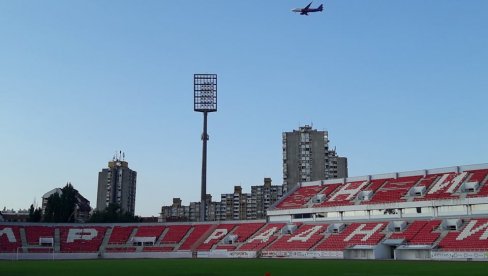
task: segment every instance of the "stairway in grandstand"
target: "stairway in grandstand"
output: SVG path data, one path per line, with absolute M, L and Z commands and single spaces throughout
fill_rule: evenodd
M 25 230 L 24 228 L 20 228 L 19 230 L 20 234 L 20 236 L 22 247 L 23 252 L 26 253 L 28 252 L 27 244 L 28 246 L 28 244 L 26 235 Z
M 111 235 L 113 231 L 113 227 L 109 227 L 106 232 L 104 237 L 102 241 L 102 243 L 99 249 L 99 252 L 104 252 L 109 242 Z

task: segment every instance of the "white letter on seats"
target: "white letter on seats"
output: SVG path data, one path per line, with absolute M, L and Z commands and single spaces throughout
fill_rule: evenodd
M 212 240 L 217 239 L 217 240 L 223 237 L 227 234 L 228 230 L 226 229 L 217 229 L 203 242 L 206 244 L 210 242 Z
M 362 230 L 366 225 L 367 224 L 362 224 L 349 235 L 344 241 L 349 241 L 356 235 L 366 235 L 360 240 L 362 241 L 366 241 L 376 232 L 380 229 L 383 224 L 381 223 L 379 224 L 378 224 L 371 230 Z
M 315 226 L 311 228 L 298 234 L 295 236 L 287 240 L 287 242 L 291 242 L 296 241 L 306 242 L 316 233 L 324 226 Z
M 4 235 L 6 235 L 9 242 L 11 243 L 15 243 L 16 241 L 15 235 L 14 234 L 12 228 L 5 228 L 2 230 L 0 230 L 0 237 Z
M 98 233 L 96 229 L 86 228 L 88 229 L 69 229 L 67 240 L 67 243 L 71 243 L 75 241 L 76 240 L 87 240 L 87 241 L 91 240 L 96 237 Z
M 277 227 L 273 227 L 269 229 L 251 239 L 246 242 L 249 243 L 250 243 L 256 240 L 260 240 L 263 242 L 267 242 L 272 235 L 277 231 Z
M 449 174 L 444 174 L 439 180 L 431 189 L 428 193 L 428 194 L 432 194 L 437 192 L 438 191 L 443 189 L 448 186 L 450 186 L 449 187 L 446 192 L 453 193 L 456 188 L 462 181 L 467 176 L 467 172 L 463 172 L 455 177 L 450 181 L 446 181 L 446 180 L 449 176 Z
M 477 222 L 477 220 L 473 220 L 469 222 L 469 223 L 464 229 L 458 236 L 456 239 L 457 241 L 463 240 L 468 237 L 484 229 L 485 229 L 485 232 L 480 236 L 479 240 L 484 240 L 488 239 L 488 232 L 486 228 L 488 228 L 488 223 L 485 223 L 473 229 Z
M 353 189 L 348 189 L 349 187 L 352 183 L 348 183 L 337 192 L 331 196 L 331 198 L 327 201 L 335 201 L 336 197 L 340 195 L 348 195 L 346 199 L 347 200 L 351 200 L 354 196 L 355 195 L 369 183 L 366 181 L 362 182 L 357 188 Z

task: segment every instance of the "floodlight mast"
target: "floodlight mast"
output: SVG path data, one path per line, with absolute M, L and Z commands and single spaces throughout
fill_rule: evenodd
M 200 221 L 205 221 L 206 207 L 206 182 L 207 160 L 207 142 L 209 138 L 207 131 L 207 117 L 209 112 L 217 112 L 217 74 L 194 74 L 194 111 L 201 112 L 204 114 L 203 131 L 201 138 L 203 142 L 202 159 L 201 191 L 200 217 Z

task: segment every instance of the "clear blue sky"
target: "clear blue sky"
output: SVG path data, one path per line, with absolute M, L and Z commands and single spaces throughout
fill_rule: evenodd
M 158 215 L 161 205 L 170 205 L 172 197 L 181 197 L 185 203 L 199 200 L 200 183 L 202 115 L 193 111 L 193 73 L 217 73 L 219 77 L 219 111 L 209 115 L 208 191 L 218 200 L 221 193 L 233 192 L 233 185 L 242 185 L 245 192 L 250 192 L 250 185 L 261 185 L 264 177 L 271 177 L 274 184 L 282 184 L 281 133 L 297 128 L 301 124 L 311 124 L 319 130 L 328 130 L 331 142 L 341 156 L 348 156 L 350 176 L 488 162 L 488 1 L 414 0 L 405 1 L 375 0 L 345 0 L 325 1 L 325 12 L 306 17 L 290 12 L 292 8 L 306 5 L 309 1 L 295 0 L 256 1 L 0 1 L 0 208 L 26 208 L 44 193 L 69 181 L 95 205 L 98 173 L 119 149 L 124 151 L 130 167 L 138 172 L 136 213 L 142 215 Z

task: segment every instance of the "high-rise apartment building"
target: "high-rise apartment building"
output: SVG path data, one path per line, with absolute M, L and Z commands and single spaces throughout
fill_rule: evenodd
M 188 221 L 189 213 L 189 206 L 183 206 L 180 198 L 173 198 L 173 204 L 169 206 L 163 206 L 161 210 L 161 217 L 165 217 L 167 222 L 176 221 Z
M 306 125 L 290 132 L 284 132 L 282 136 L 283 142 L 283 185 L 285 190 L 290 190 L 300 182 L 304 182 L 329 179 L 343 177 L 347 177 L 347 158 L 337 156 L 336 151 L 329 148 L 328 131 L 318 131 L 310 126 Z
M 248 219 L 266 219 L 266 210 L 273 204 L 281 198 L 283 194 L 283 185 L 272 185 L 271 182 L 272 182 L 271 178 L 264 178 L 264 185 L 251 186 L 251 196 L 252 200 L 250 206 L 248 207 L 251 211 L 251 215 Z
M 128 161 L 123 160 L 122 153 L 118 156 L 115 156 L 112 161 L 108 161 L 108 168 L 104 168 L 99 174 L 98 181 L 97 206 L 97 210 L 101 211 L 105 209 L 109 204 L 114 203 L 118 204 L 123 212 L 127 212 L 134 214 L 135 210 L 136 184 L 137 173 L 128 167 Z
M 200 210 L 201 202 L 192 202 L 187 206 L 183 206 L 180 198 L 173 198 L 173 204 L 169 206 L 162 206 L 159 221 L 162 222 L 189 221 L 200 221 Z M 205 220 L 207 221 L 224 220 L 220 218 L 220 202 L 212 202 L 212 197 L 209 193 L 206 196 L 206 207 L 207 211 L 206 213 Z
M 223 220 L 244 220 L 248 219 L 248 208 L 251 203 L 251 198 L 252 198 L 251 194 L 246 193 L 242 193 L 242 189 L 241 186 L 234 186 L 234 193 L 225 194 L 221 194 L 221 216 L 219 217 Z M 225 218 L 224 216 L 224 212 L 222 212 L 225 208 Z

